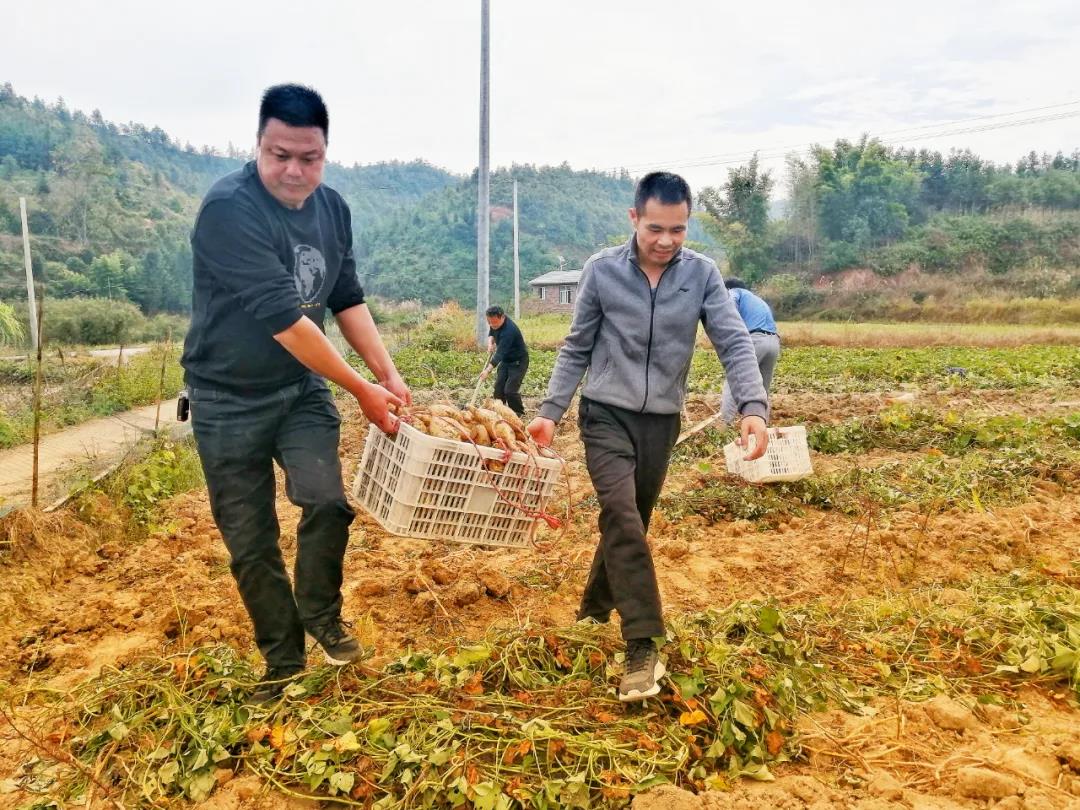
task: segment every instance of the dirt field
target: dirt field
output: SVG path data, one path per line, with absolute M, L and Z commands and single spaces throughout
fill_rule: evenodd
M 858 599 L 932 588 L 945 601 L 974 579 L 1028 569 L 1075 588 L 1080 584 L 1080 503 L 1076 469 L 1035 481 L 1028 495 L 1006 505 L 926 511 L 899 506 L 870 519 L 811 506 L 773 522 L 712 519 L 670 508 L 680 495 L 706 487 L 701 462 L 715 461 L 715 448 L 703 446 L 696 457 L 674 463 L 665 491 L 675 498 L 658 513 L 649 532 L 666 611 L 692 613 L 742 600 L 775 599 L 784 609 L 814 603 L 840 608 Z M 123 518 L 105 498 L 83 502 L 81 514 L 12 518 L 8 536 L 23 538 L 4 570 L 6 585 L 0 596 L 0 677 L 12 690 L 30 683 L 64 693 L 108 667 L 220 642 L 251 652 L 250 627 L 229 572 L 227 555 L 212 521 L 205 490 L 174 497 L 166 528 L 137 543 L 124 538 Z M 860 715 L 835 708 L 800 718 L 796 761 L 772 766 L 775 782 L 733 781 L 698 794 L 667 785 L 636 797 L 633 807 L 708 810 L 735 808 L 1024 808 L 1028 810 L 1080 807 L 1080 712 L 1067 680 L 1019 680 L 998 703 L 979 703 L 969 694 L 942 695 L 924 703 L 883 695 Z M 377 670 L 411 649 L 438 649 L 454 638 L 477 639 L 494 628 L 559 627 L 571 624 L 594 547 L 596 513 L 573 420 L 568 417 L 555 445 L 568 461 L 573 499 L 566 531 L 542 533 L 552 550 L 509 551 L 390 537 L 364 513 L 355 522 L 345 570 L 345 613 L 373 655 L 365 664 Z M 49 807 L 50 772 L 43 774 L 41 740 L 52 751 L 63 742 L 46 728 L 33 728 L 36 747 L 7 726 L 0 729 L 0 807 Z M 1006 415 L 1063 416 L 1080 408 L 1080 389 L 1046 391 L 967 391 L 927 393 L 920 406 L 979 418 Z M 873 417 L 890 406 L 885 394 L 786 394 L 776 398 L 774 422 L 826 425 Z M 221 810 L 316 806 L 275 791 L 253 776 L 221 770 L 216 791 L 201 806 Z M 350 481 L 361 451 L 365 427 L 345 402 L 342 458 Z M 286 556 L 294 551 L 297 510 L 281 496 L 278 505 Z M 818 475 L 855 465 L 853 455 L 814 455 Z M 910 452 L 876 449 L 856 461 L 871 466 L 907 460 Z M 697 399 L 689 407 L 690 422 L 708 415 L 714 403 Z M 35 723 L 33 706 L 15 710 L 21 724 Z

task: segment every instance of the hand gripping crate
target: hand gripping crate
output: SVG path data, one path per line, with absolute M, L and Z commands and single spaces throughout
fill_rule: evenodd
M 748 481 L 757 483 L 801 480 L 811 475 L 813 471 L 810 459 L 805 427 L 801 425 L 768 429 L 769 441 L 766 453 L 760 458 L 749 462 L 742 459 L 748 453 L 735 441 L 725 445 L 724 451 L 726 466 L 729 473 L 739 475 Z M 754 437 L 750 436 L 750 447 L 754 446 Z
M 537 518 L 558 483 L 562 467 L 561 461 L 514 452 L 501 471 L 487 469 L 484 462 L 499 461 L 505 456 L 501 450 L 427 435 L 402 422 L 396 436 L 388 436 L 372 424 L 353 486 L 353 497 L 388 531 L 396 535 L 508 547 L 527 547 L 531 541 Z

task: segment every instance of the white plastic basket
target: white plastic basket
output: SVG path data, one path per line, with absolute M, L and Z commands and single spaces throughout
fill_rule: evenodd
M 769 428 L 769 441 L 766 453 L 760 458 L 749 462 L 742 459 L 748 453 L 735 441 L 725 445 L 724 451 L 726 466 L 729 473 L 738 475 L 751 482 L 759 483 L 800 480 L 811 475 L 813 471 L 810 459 L 805 426 L 798 425 L 779 428 Z M 752 435 L 749 440 L 751 449 L 755 443 Z
M 402 422 L 396 436 L 388 436 L 374 426 L 370 428 L 353 487 L 353 496 L 386 530 L 396 535 L 519 548 L 529 545 L 538 519 L 531 516 L 541 511 L 557 485 L 562 465 L 558 460 L 513 453 L 501 471 L 487 469 L 483 461 L 500 461 L 504 455 L 500 450 L 427 435 Z

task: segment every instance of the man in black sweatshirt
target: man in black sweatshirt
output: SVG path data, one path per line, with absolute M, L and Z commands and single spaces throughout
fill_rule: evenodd
M 192 321 L 182 359 L 191 404 L 192 426 L 207 483 L 213 516 L 231 556 L 231 569 L 254 626 L 256 641 L 268 667 L 253 700 L 271 701 L 305 665 L 305 630 L 320 644 L 329 662 L 341 665 L 357 659 L 362 651 L 341 622 L 342 562 L 354 513 L 345 497 L 338 451 L 340 418 L 325 379 L 331 379 L 355 397 L 366 416 L 386 433 L 397 429 L 391 407 L 412 399 L 382 342 L 365 302 L 355 271 L 350 211 L 339 194 L 322 184 L 329 116 L 319 93 L 299 85 L 278 85 L 265 91 L 260 108 L 256 159 L 214 184 L 202 203 L 192 236 L 194 283 Z M 287 497 L 303 510 L 296 534 L 295 586 L 290 585 L 280 550 L 275 500 L 274 460 L 285 472 Z M 326 310 L 335 316 L 342 334 L 380 382 L 369 383 L 345 362 L 322 332 Z
M 529 367 L 529 355 L 519 326 L 506 316 L 504 310 L 498 306 L 491 306 L 486 311 L 486 318 L 489 325 L 488 351 L 493 353 L 488 364 L 481 374 L 481 379 L 486 379 L 494 369 L 498 369 L 494 389 L 494 399 L 502 401 L 519 416 L 523 415 L 524 408 L 520 393 L 520 388 Z

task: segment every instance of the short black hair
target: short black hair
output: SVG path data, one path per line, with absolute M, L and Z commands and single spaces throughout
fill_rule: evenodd
M 501 317 L 505 315 L 505 313 L 502 307 L 495 305 L 487 308 L 485 313 L 487 317 Z
M 674 205 L 686 202 L 688 210 L 692 210 L 692 196 L 690 188 L 686 181 L 679 175 L 669 172 L 658 171 L 647 174 L 637 183 L 634 202 L 636 210 L 640 214 L 644 212 L 646 202 L 650 199 L 655 199 L 665 205 Z
M 296 84 L 280 84 L 268 88 L 262 96 L 259 113 L 258 138 L 264 133 L 268 120 L 274 118 L 292 127 L 319 127 L 328 143 L 328 111 L 320 94 L 312 88 Z
M 727 278 L 723 280 L 727 289 L 742 289 L 749 290 L 750 288 L 748 284 L 740 279 L 736 278 Z

